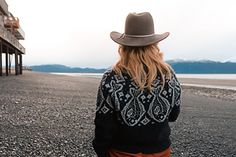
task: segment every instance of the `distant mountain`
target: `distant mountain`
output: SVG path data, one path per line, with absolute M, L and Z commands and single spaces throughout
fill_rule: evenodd
M 169 60 L 168 63 L 172 66 L 176 73 L 193 74 L 226 74 L 230 73 L 232 74 L 236 74 L 236 62 L 220 62 L 208 60 L 193 61 L 183 60 Z M 31 66 L 31 67 L 33 71 L 44 72 L 73 73 L 103 73 L 106 69 L 85 68 L 75 67 L 70 67 L 63 65 L 55 64 L 49 65 L 41 65 Z
M 178 61 L 180 60 L 174 61 L 176 60 L 170 60 L 172 61 L 167 61 L 173 68 L 174 69 L 176 73 L 193 74 L 226 74 L 230 73 L 232 74 L 236 74 L 236 62 L 220 62 L 208 60 L 192 61 L 184 60 Z
M 103 69 L 87 68 L 73 67 L 69 67 L 64 65 L 56 64 L 51 64 L 47 65 L 41 65 L 31 66 L 32 70 L 32 71 L 43 72 L 50 72 L 67 73 L 102 73 L 107 69 Z

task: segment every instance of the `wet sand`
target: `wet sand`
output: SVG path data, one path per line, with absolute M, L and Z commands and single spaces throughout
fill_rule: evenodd
M 55 157 L 80 156 L 91 157 L 95 156 L 91 143 L 94 127 L 93 122 L 97 90 L 100 79 L 96 78 L 80 77 L 64 76 L 40 73 L 27 72 L 20 76 L 0 77 L 0 156 L 44 156 Z M 182 109 L 177 122 L 170 124 L 172 129 L 172 156 L 177 157 L 181 156 L 185 157 L 198 156 L 236 156 L 236 139 L 235 135 L 236 125 L 236 96 L 235 91 L 218 89 L 219 90 L 204 88 L 183 86 Z
M 214 86 L 219 88 L 222 87 L 227 89 L 229 88 L 230 90 L 230 88 L 235 90 L 236 92 L 236 79 L 229 80 L 225 79 L 226 80 L 222 79 L 209 79 L 193 78 L 179 78 L 179 79 L 182 84 L 193 85 L 199 85 L 205 87 L 203 86 L 208 87 L 208 86 L 210 87 L 214 87 Z

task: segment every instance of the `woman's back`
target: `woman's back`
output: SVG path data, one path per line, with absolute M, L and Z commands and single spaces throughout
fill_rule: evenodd
M 112 128 L 113 132 L 112 145 L 110 146 L 114 149 L 120 150 L 131 153 L 143 152 L 144 153 L 152 153 L 162 151 L 170 145 L 169 134 L 170 136 L 170 130 L 168 122 L 176 120 L 179 113 L 180 96 L 181 90 L 180 85 L 176 78 L 174 72 L 171 79 L 166 79 L 164 87 L 160 76 L 157 76 L 153 83 L 152 90 L 141 90 L 129 75 L 124 71 L 121 76 L 117 74 L 112 70 L 107 70 L 104 75 L 99 88 L 97 112 L 97 116 L 102 117 L 106 117 L 105 115 L 111 114 L 112 119 L 110 122 L 105 119 L 99 119 L 99 122 L 105 123 Z M 105 131 L 98 134 L 105 134 L 102 136 L 109 136 Z

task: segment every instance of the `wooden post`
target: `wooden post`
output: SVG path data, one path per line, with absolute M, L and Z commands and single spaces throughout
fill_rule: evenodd
M 2 41 L 0 41 L 0 75 L 1 77 L 3 73 L 2 70 Z
M 9 74 L 11 74 L 11 54 L 9 52 L 9 63 L 8 61 L 9 65 Z
M 22 64 L 23 66 L 22 61 L 22 54 L 19 54 L 20 58 L 20 74 L 22 74 Z
M 19 70 L 18 59 L 18 53 L 16 49 L 15 51 L 15 75 L 18 75 L 19 74 Z
M 7 45 L 6 58 L 6 65 L 5 70 L 6 68 L 6 75 L 7 77 L 9 73 L 8 72 L 9 67 L 8 64 L 8 57 L 9 49 Z

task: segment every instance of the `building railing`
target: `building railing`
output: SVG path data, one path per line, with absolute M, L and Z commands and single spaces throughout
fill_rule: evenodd
M 18 32 L 15 32 L 19 34 L 18 37 L 19 35 L 18 39 L 24 40 L 25 38 L 25 33 L 21 27 L 19 27 L 16 31 Z
M 8 42 L 18 49 L 20 51 L 25 54 L 25 48 L 23 47 L 15 36 L 5 28 L 3 27 L 5 26 L 0 25 L 0 37 Z
M 21 28 L 19 22 L 19 18 L 11 16 L 3 16 L 5 17 L 0 19 L 3 19 L 4 26 L 5 28 L 14 30 L 14 34 L 17 39 L 20 40 L 24 40 L 25 38 L 25 33 Z
M 0 6 L 6 15 L 8 14 L 8 5 L 5 0 L 0 0 Z

